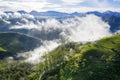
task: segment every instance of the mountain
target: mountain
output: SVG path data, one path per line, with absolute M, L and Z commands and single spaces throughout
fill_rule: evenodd
M 9 56 L 13 56 L 17 54 L 18 53 L 20 53 L 32 50 L 35 48 L 40 46 L 41 44 L 40 40 L 34 38 L 23 34 L 10 32 L 5 32 L 7 33 L 0 33 L 0 58 L 3 58 Z
M 77 16 L 80 17 L 84 17 L 84 16 L 92 14 L 97 16 L 101 17 L 103 21 L 107 22 L 111 27 L 110 28 L 111 32 L 115 33 L 116 31 L 120 29 L 120 22 L 119 24 L 120 20 L 120 12 L 114 12 L 110 11 L 102 12 L 94 11 L 83 13 L 78 12 L 70 13 L 61 12 L 53 11 L 40 12 L 34 11 L 29 12 L 29 13 L 23 10 L 18 10 L 20 11 L 16 11 L 23 16 L 25 15 L 26 17 L 27 15 L 30 16 L 30 15 L 34 16 L 35 19 L 30 19 L 32 18 L 28 19 L 30 18 L 25 18 L 25 19 L 21 17 L 19 18 L 20 17 L 14 18 L 16 17 L 11 18 L 12 14 L 14 14 L 14 12 L 12 11 L 7 11 L 3 12 L 6 14 L 4 15 L 0 15 L 1 17 L 0 23 L 1 27 L 0 25 L 1 30 L 0 28 L 1 31 L 5 31 L 5 30 L 7 31 L 9 27 L 16 25 L 26 24 L 28 22 L 26 22 L 27 20 L 36 24 L 37 24 L 36 22 L 38 21 L 43 22 L 41 21 L 46 21 L 46 19 L 54 18 L 61 22 L 62 21 L 69 18 Z
M 77 16 L 82 17 L 86 15 L 85 13 L 74 12 L 74 13 L 69 14 L 72 16 Z
M 105 22 L 109 22 L 108 23 L 111 27 L 110 28 L 112 32 L 114 32 L 118 30 L 120 30 L 120 22 L 119 24 L 120 20 L 120 13 L 116 12 L 107 12 L 103 14 L 102 18 Z
M 43 22 L 41 21 L 45 22 L 48 18 L 49 19 L 53 18 L 59 21 L 60 22 L 61 22 L 66 19 L 68 19 L 72 17 L 72 18 L 76 16 L 80 17 L 84 17 L 84 16 L 92 14 L 97 16 L 101 17 L 103 21 L 107 22 L 110 25 L 110 29 L 112 33 L 114 33 L 118 30 L 120 30 L 120 12 L 114 12 L 110 11 L 102 12 L 95 11 L 83 13 L 76 12 L 72 13 L 68 13 L 53 11 L 41 12 L 33 11 L 29 12 L 29 13 L 23 10 L 16 11 L 20 14 L 18 16 L 21 14 L 23 16 L 25 17 L 14 17 L 13 16 L 14 12 L 12 11 L 7 11 L 3 12 L 5 13 L 4 15 L 0 15 L 1 16 L 0 23 L 0 31 L 9 31 L 9 28 L 16 25 L 28 24 L 26 23 L 31 22 L 35 24 L 39 24 L 36 22 Z M 25 16 L 27 16 L 28 14 L 28 17 L 31 15 L 35 17 L 33 18 L 26 18 Z M 22 32 L 21 28 L 20 31 L 18 30 L 20 29 L 16 30 L 17 33 L 17 31 L 20 32 L 22 33 Z M 23 33 L 26 33 L 24 31 L 23 29 Z M 26 30 L 28 33 L 29 31 L 28 29 L 28 31 Z M 14 31 L 16 31 L 15 30 L 11 30 Z M 17 16 L 16 14 L 15 16 Z M 11 17 L 12 15 L 12 19 Z
M 56 18 L 61 17 L 65 17 L 70 15 L 67 13 L 60 12 L 52 11 L 43 12 L 31 11 L 30 14 L 36 17 L 43 17 L 41 16 L 48 17 L 54 17 Z
M 113 33 L 120 29 L 120 22 L 119 24 L 120 20 L 120 12 L 116 12 L 108 11 L 102 13 L 97 11 L 92 11 L 94 12 L 88 12 L 85 14 L 93 14 L 98 16 L 102 18 L 103 20 L 104 21 L 108 23 L 111 27 L 110 28 L 111 32 L 113 32 Z
M 4 11 L 4 13 L 9 14 L 9 13 L 13 14 L 15 12 L 11 11 Z
M 59 47 L 55 50 L 51 52 L 48 57 L 48 61 L 46 57 L 46 63 L 47 61 L 51 64 L 48 65 L 49 67 L 46 71 L 42 77 L 42 80 L 77 80 L 81 79 L 79 80 L 119 80 L 120 78 L 120 71 L 119 73 L 120 67 L 120 34 L 117 34 L 109 37 L 107 37 L 92 43 L 88 43 L 83 45 L 79 44 L 71 43 L 67 44 L 64 46 Z
M 17 13 L 24 14 L 29 14 L 27 12 L 23 10 L 20 10 L 16 12 L 19 12 Z
M 62 45 L 57 48 L 49 53 L 50 54 L 46 54 L 43 56 L 44 60 L 44 61 L 36 65 L 28 64 L 30 63 L 20 62 L 12 62 L 4 60 L 0 60 L 0 79 L 7 80 L 17 80 L 21 79 L 30 80 L 70 80 L 80 80 L 78 79 L 85 80 L 119 80 L 120 78 L 120 38 L 120 34 L 115 34 L 109 37 L 106 37 L 100 40 L 93 42 L 89 42 L 85 44 L 79 43 L 74 43 L 72 42 L 65 44 L 63 41 Z M 16 35 L 22 36 L 21 34 L 11 33 L 13 36 Z M 7 50 L 1 47 L 0 48 L 1 51 L 5 51 Z M 20 40 L 18 41 L 21 41 L 19 37 L 16 38 Z M 6 33 L 2 33 L 0 34 L 5 34 L 9 35 Z M 10 39 L 11 41 L 11 37 L 6 39 Z M 1 41 L 1 37 L 0 39 Z M 7 43 L 9 43 L 8 41 Z

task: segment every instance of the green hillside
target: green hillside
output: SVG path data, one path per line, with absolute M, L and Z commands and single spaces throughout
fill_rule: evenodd
M 63 49 L 59 47 L 54 51 L 50 53 L 52 54 L 48 55 L 52 57 L 53 58 L 49 58 L 49 67 L 53 67 L 55 68 L 51 68 L 43 75 L 42 80 L 120 80 L 120 34 L 117 34 L 110 37 L 104 38 L 93 43 L 90 43 L 90 42 L 84 45 L 71 44 L 67 44 Z M 70 53 L 70 49 L 71 48 L 72 50 Z M 54 66 L 57 65 L 59 66 Z M 72 52 L 72 55 L 71 53 Z M 53 62 L 50 62 L 51 61 Z
M 41 44 L 40 40 L 36 39 L 32 37 L 30 37 L 26 35 L 18 33 L 8 32 L 6 33 L 0 33 L 0 58 L 3 58 L 7 56 L 11 56 L 17 54 L 15 53 L 19 53 L 31 50 L 37 47 Z
M 1 60 L 0 63 L 0 79 L 3 80 L 120 80 L 120 34 L 115 34 L 115 35 L 108 37 L 102 39 L 94 42 L 89 42 L 85 44 L 79 43 L 72 43 L 65 44 L 63 41 L 63 44 L 48 54 L 43 55 L 44 61 L 36 65 L 33 65 L 28 63 L 20 62 L 15 62 L 17 61 L 10 62 L 5 60 Z M 6 48 L 0 47 L 0 50 L 5 52 L 7 51 Z

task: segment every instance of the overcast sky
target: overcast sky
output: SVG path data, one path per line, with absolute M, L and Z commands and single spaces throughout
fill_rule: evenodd
M 24 10 L 28 12 L 32 11 L 33 10 L 40 11 L 38 12 L 48 11 L 52 11 L 50 10 L 54 11 L 67 12 L 77 12 L 75 11 L 79 12 L 94 11 L 104 11 L 109 10 L 116 11 L 120 12 L 120 0 L 0 0 L 0 11 L 9 11 L 7 10 L 11 11 Z

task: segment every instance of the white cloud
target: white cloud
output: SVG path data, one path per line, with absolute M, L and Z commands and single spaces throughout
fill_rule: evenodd
M 105 8 L 108 7 L 106 8 L 110 7 L 109 1 L 107 0 L 92 0 L 92 2 L 91 3 L 97 7 L 101 8 Z M 90 0 L 88 0 L 88 1 L 89 1 Z
M 70 41 L 77 42 L 84 42 L 97 40 L 103 37 L 107 36 L 111 34 L 110 31 L 110 26 L 99 17 L 94 15 L 88 15 L 84 17 L 78 17 L 70 18 L 63 20 L 63 22 L 62 23 L 55 19 L 47 19 L 46 21 L 40 22 L 38 23 L 40 24 L 32 24 L 34 23 L 30 24 L 28 21 L 29 26 L 25 24 L 25 25 L 20 26 L 18 25 L 19 29 L 21 26 L 21 28 L 25 28 L 30 29 L 28 28 L 36 29 L 40 32 L 44 31 L 43 30 L 47 33 L 44 34 L 48 35 L 49 33 L 50 32 L 54 34 L 56 33 L 53 32 L 59 30 L 60 32 L 61 33 L 55 35 L 59 36 L 59 38 L 56 38 L 52 40 L 45 41 L 44 39 L 43 44 L 43 45 L 36 49 L 32 51 L 26 53 L 26 54 L 30 54 L 28 59 L 27 60 L 28 62 L 32 62 L 33 63 L 38 61 L 39 62 L 44 54 L 45 53 L 54 49 L 61 44 L 60 43 L 59 41 L 61 36 L 62 37 L 66 38 Z
M 18 54 L 18 58 L 20 56 L 25 56 L 23 57 L 27 56 L 29 58 L 24 61 L 35 64 L 40 62 L 44 60 L 43 59 L 42 56 L 45 55 L 45 52 L 47 55 L 48 51 L 52 51 L 53 50 L 61 44 L 57 42 L 59 41 L 55 40 L 52 40 L 54 41 L 44 41 L 42 46 L 41 46 L 37 48 L 32 51 L 26 52 L 21 55 L 22 54 Z M 33 53 L 34 53 L 34 54 L 33 55 Z
M 48 3 L 49 2 L 41 1 L 41 2 L 24 2 L 24 1 L 23 2 L 22 1 L 21 2 L 10 2 L 10 1 L 0 2 L 1 5 L 0 5 L 0 9 L 1 11 L 5 11 L 8 10 L 9 11 L 9 10 L 12 10 L 12 11 L 17 11 L 17 10 L 24 10 L 29 12 L 33 10 L 36 10 L 36 11 L 46 11 L 45 9 L 42 9 L 47 6 L 49 8 L 49 7 L 53 7 L 54 8 L 54 7 L 58 7 L 59 5 L 56 4 Z M 1 7 L 2 6 L 2 7 Z
M 20 25 L 16 25 L 11 27 L 11 29 L 18 29 L 22 28 L 29 29 L 36 29 L 40 31 L 38 32 L 42 32 L 43 30 L 47 33 L 49 34 L 49 32 L 53 33 L 54 35 L 54 31 L 60 31 L 60 33 L 59 34 L 55 34 L 59 36 L 63 34 L 64 33 L 63 37 L 64 36 L 65 36 L 69 38 L 71 40 L 76 42 L 83 41 L 91 41 L 96 40 L 102 37 L 110 34 L 109 31 L 110 26 L 106 23 L 102 21 L 102 19 L 94 15 L 89 15 L 85 17 L 81 17 L 69 18 L 65 20 L 64 19 L 62 23 L 61 24 L 58 20 L 54 19 L 47 19 L 46 21 L 38 22 L 36 20 L 37 24 L 31 23 L 33 22 L 26 21 L 26 24 Z M 85 36 L 81 38 L 80 36 L 82 35 Z
M 45 0 L 0 0 L 0 1 L 9 2 L 36 2 L 47 1 Z
M 97 8 L 89 7 L 85 7 L 79 6 L 81 7 L 77 7 L 67 8 L 54 8 L 55 11 L 65 12 L 69 13 L 78 12 L 84 12 L 93 11 L 97 11 L 104 12 L 109 10 L 112 11 L 120 12 L 120 8 Z
M 80 3 L 84 1 L 82 0 L 62 0 L 63 2 L 68 3 Z
M 120 10 L 119 6 L 118 8 L 115 8 L 110 5 L 108 0 L 91 0 L 93 1 L 87 0 L 59 0 L 63 2 L 61 3 L 54 3 L 49 0 L 50 1 L 46 0 L 30 0 L 32 1 L 26 0 L 1 0 L 0 3 L 0 11 L 5 11 L 9 10 L 10 12 L 10 10 L 15 11 L 20 10 L 24 10 L 29 12 L 33 10 L 40 11 L 40 12 L 52 10 L 56 11 L 69 12 L 81 12 L 94 11 L 92 10 L 97 11 L 95 10 L 100 11 L 104 11 L 109 10 L 116 11 L 120 11 Z M 85 3 L 85 2 L 89 2 L 86 4 Z M 85 5 L 82 5 L 83 2 Z M 81 4 L 78 4 L 79 3 Z

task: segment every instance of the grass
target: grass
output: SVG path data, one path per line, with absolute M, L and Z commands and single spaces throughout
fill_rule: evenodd
M 6 52 L 8 50 L 6 50 L 1 47 L 0 46 L 0 51 Z
M 51 53 L 52 56 L 56 56 L 57 58 L 53 59 L 56 61 L 59 60 L 57 61 L 61 60 L 61 62 L 56 62 L 59 64 L 62 62 L 63 63 L 59 69 L 58 73 L 56 73 L 54 74 L 52 71 L 53 75 L 47 77 L 55 77 L 53 76 L 58 75 L 58 80 L 61 80 L 62 77 L 62 80 L 95 80 L 120 80 L 120 71 L 119 73 L 120 67 L 120 62 L 119 64 L 120 58 L 120 34 L 115 34 L 113 35 L 91 43 L 90 42 L 83 45 L 78 45 L 72 44 L 72 47 L 66 47 L 64 45 L 64 49 L 60 49 L 60 47 L 53 51 Z M 70 53 L 69 51 L 70 49 L 71 48 L 73 49 L 73 54 L 69 56 L 67 61 L 63 59 L 62 61 L 59 55 L 64 53 L 64 55 L 66 55 Z M 70 44 L 67 45 L 71 46 Z M 62 76 L 61 74 L 62 72 Z
M 120 34 L 116 34 L 109 37 L 104 38 L 100 40 L 90 43 L 91 42 L 81 45 L 76 43 L 72 43 L 64 44 L 52 51 L 48 54 L 43 55 L 44 61 L 39 64 L 33 66 L 33 65 L 25 63 L 19 63 L 15 62 L 11 63 L 6 62 L 3 60 L 0 61 L 0 78 L 4 80 L 4 79 L 13 80 L 18 80 L 23 78 L 26 80 L 39 80 L 37 79 L 43 80 L 120 80 Z M 5 48 L 1 47 L 0 48 L 1 51 L 7 50 Z M 17 41 L 16 42 L 17 44 Z M 41 76 L 41 79 L 40 78 Z

